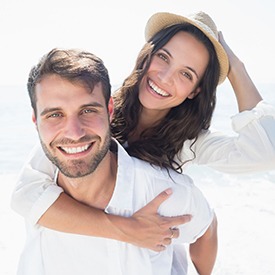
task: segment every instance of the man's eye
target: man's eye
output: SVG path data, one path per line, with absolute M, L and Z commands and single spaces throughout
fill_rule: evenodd
M 84 109 L 82 112 L 82 113 L 87 114 L 96 112 L 96 110 L 94 109 Z
M 52 113 L 54 114 L 51 114 L 47 117 L 53 118 L 59 117 L 63 116 L 59 113 Z

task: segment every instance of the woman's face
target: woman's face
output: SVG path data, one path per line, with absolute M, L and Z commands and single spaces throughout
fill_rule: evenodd
M 139 99 L 144 108 L 151 110 L 160 111 L 166 114 L 171 108 L 180 104 L 187 98 L 192 99 L 196 94 L 200 92 L 198 85 L 203 76 L 209 61 L 209 54 L 205 46 L 191 34 L 183 31 L 180 31 L 172 37 L 166 45 L 155 53 L 152 58 L 151 63 L 147 72 L 144 76 L 139 87 Z

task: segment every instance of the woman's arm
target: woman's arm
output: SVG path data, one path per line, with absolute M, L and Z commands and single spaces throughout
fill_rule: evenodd
M 262 99 L 260 94 L 247 72 L 244 65 L 234 53 L 225 41 L 223 36 L 220 31 L 219 36 L 220 42 L 224 48 L 227 53 L 229 60 L 230 67 L 229 69 L 228 78 L 230 82 L 235 93 L 236 98 L 238 103 L 238 107 L 240 112 L 253 109 Z
M 210 275 L 214 267 L 214 266 L 216 259 L 218 242 L 217 239 L 217 220 L 215 215 L 214 218 L 211 224 L 205 233 L 198 239 L 197 239 L 195 243 L 190 244 L 189 250 L 191 259 L 199 275 Z
M 157 251 L 165 250 L 165 245 L 170 244 L 171 228 L 190 221 L 190 215 L 185 215 L 174 217 L 164 217 L 156 214 L 160 204 L 166 200 L 171 195 L 171 190 L 169 189 L 162 192 L 149 203 L 129 217 L 125 217 L 107 214 L 102 210 L 91 207 L 78 202 L 63 192 L 59 197 L 39 219 L 38 224 L 55 230 L 70 233 L 115 239 L 121 241 L 131 243 L 138 246 L 148 248 Z M 178 230 L 174 230 L 174 239 L 179 236 Z
M 189 221 L 190 217 L 185 215 L 173 218 L 163 217 L 157 214 L 158 206 L 170 196 L 171 190 L 160 193 L 157 197 L 144 207 L 135 213 L 130 217 L 125 217 L 110 215 L 99 209 L 89 207 L 75 200 L 63 192 L 61 188 L 54 183 L 54 175 L 56 169 L 46 157 L 39 145 L 31 154 L 19 177 L 18 183 L 13 193 L 11 203 L 13 209 L 24 217 L 29 223 L 36 224 L 59 231 L 78 234 L 109 238 L 131 243 L 138 246 L 148 248 L 157 251 L 165 250 L 165 245 L 170 244 L 170 240 L 171 232 L 170 228 Z M 179 236 L 176 229 L 174 233 L 175 238 Z
M 275 107 L 263 101 L 261 96 L 249 76 L 243 64 L 233 52 L 226 43 L 220 32 L 219 38 L 228 55 L 230 63 L 230 69 L 228 74 L 228 78 L 234 90 L 237 100 L 240 112 L 232 117 L 232 126 L 236 135 L 229 136 L 218 132 L 205 131 L 201 133 L 192 148 L 195 154 L 195 158 L 193 162 L 200 165 L 206 165 L 219 171 L 224 172 L 237 174 L 273 170 L 275 166 Z M 182 160 L 192 159 L 194 156 L 190 148 L 193 140 L 185 142 L 182 152 Z

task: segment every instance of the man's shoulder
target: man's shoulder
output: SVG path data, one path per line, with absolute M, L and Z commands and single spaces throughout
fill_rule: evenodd
M 175 183 L 186 185 L 190 187 L 193 187 L 193 182 L 191 178 L 187 175 L 185 174 L 179 173 L 171 169 L 158 167 L 160 166 L 153 165 L 145 161 L 132 157 L 133 162 L 134 164 L 135 172 L 139 174 L 139 175 L 143 177 L 147 177 L 150 179 L 159 181 L 161 180 L 166 181 L 174 185 Z
M 159 186 L 161 186 L 161 182 L 166 183 L 165 186 L 168 187 L 177 183 L 184 186 L 193 187 L 193 182 L 191 178 L 185 174 L 178 173 L 171 169 L 162 168 L 158 166 L 150 164 L 149 162 L 130 156 L 120 144 L 117 141 L 116 143 L 118 154 L 118 162 L 121 169 L 125 172 L 125 167 L 127 170 L 127 174 L 132 173 L 135 175 L 135 180 L 140 179 L 146 184 L 149 182 L 151 183 L 158 182 Z

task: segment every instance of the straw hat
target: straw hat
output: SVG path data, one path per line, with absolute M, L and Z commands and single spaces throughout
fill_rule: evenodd
M 145 31 L 145 35 L 146 41 L 149 41 L 155 34 L 161 30 L 170 26 L 187 22 L 193 25 L 202 31 L 210 40 L 213 44 L 217 54 L 218 60 L 220 65 L 220 69 L 219 84 L 223 82 L 228 74 L 229 66 L 229 62 L 228 57 L 223 47 L 218 40 L 218 31 L 216 26 L 214 22 L 209 15 L 203 12 L 198 12 L 191 15 L 187 17 L 170 13 L 165 12 L 161 12 L 155 14 L 150 17 L 146 25 Z

